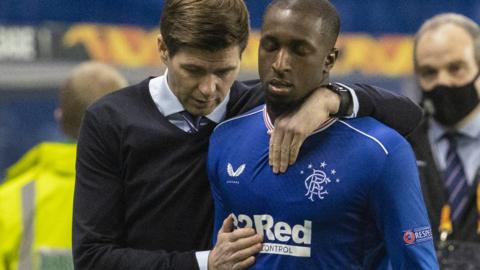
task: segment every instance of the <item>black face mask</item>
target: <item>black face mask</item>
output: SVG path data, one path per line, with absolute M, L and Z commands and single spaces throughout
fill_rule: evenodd
M 474 84 L 480 75 L 477 75 L 471 82 L 463 86 L 457 87 L 450 87 L 442 85 L 438 85 L 431 90 L 427 92 L 423 90 L 423 103 L 426 110 L 433 115 L 436 120 L 443 125 L 448 126 L 452 126 L 457 123 L 469 114 L 473 110 L 476 108 L 479 103 L 479 97 Z M 430 106 L 434 108 L 429 108 Z

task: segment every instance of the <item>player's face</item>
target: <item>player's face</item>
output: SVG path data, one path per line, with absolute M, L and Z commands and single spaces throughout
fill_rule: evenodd
M 455 25 L 448 24 L 436 29 L 428 31 L 421 36 L 417 43 L 416 58 L 417 62 L 416 73 L 420 87 L 426 91 L 430 91 L 436 86 L 441 85 L 455 87 L 464 85 L 472 81 L 479 72 L 478 66 L 475 61 L 473 40 L 465 30 Z M 480 89 L 480 80 L 476 81 L 476 90 Z
M 327 63 L 327 56 L 333 51 L 328 46 L 321 31 L 322 25 L 322 20 L 313 16 L 307 16 L 294 12 L 290 9 L 272 8 L 265 14 L 262 30 L 259 51 L 259 74 L 265 90 L 267 103 L 287 105 L 296 103 L 324 82 L 333 63 Z
M 177 97 L 186 110 L 194 115 L 208 115 L 223 101 L 239 72 L 240 66 L 240 50 L 239 46 L 233 46 L 226 49 L 215 52 L 191 48 L 182 48 L 172 57 L 168 57 L 168 51 L 161 52 L 166 54 L 164 61 L 168 69 L 167 81 L 172 91 Z

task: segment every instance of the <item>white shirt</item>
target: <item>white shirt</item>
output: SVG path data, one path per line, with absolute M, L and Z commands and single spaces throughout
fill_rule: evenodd
M 168 70 L 166 70 L 164 75 L 151 79 L 149 83 L 149 91 L 152 98 L 158 110 L 166 117 L 181 112 L 186 110 L 172 91 L 168 85 L 167 78 Z M 214 122 L 217 123 L 221 122 L 225 118 L 227 106 L 230 96 L 230 92 L 228 92 L 223 101 L 209 114 L 205 116 L 205 117 Z M 172 123 L 175 125 L 181 129 L 182 123 Z
M 457 132 L 464 135 L 458 138 L 457 147 L 457 151 L 464 169 L 466 175 L 468 186 L 474 184 L 477 171 L 480 169 L 480 113 L 477 113 L 473 119 L 457 130 Z M 443 171 L 446 169 L 446 157 L 449 145 L 447 138 L 442 138 L 448 130 L 433 119 L 430 119 L 430 126 L 428 134 L 434 158 L 439 169 Z

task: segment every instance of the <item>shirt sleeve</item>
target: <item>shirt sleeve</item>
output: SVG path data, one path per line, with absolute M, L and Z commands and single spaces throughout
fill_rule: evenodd
M 127 245 L 125 239 L 128 225 L 124 223 L 125 209 L 123 194 L 123 180 L 121 176 L 121 167 L 122 169 L 119 132 L 114 124 L 109 124 L 116 121 L 100 121 L 98 115 L 87 111 L 84 118 L 78 142 L 76 170 L 76 179 L 74 201 L 73 228 L 73 253 L 75 269 L 105 270 L 123 269 L 127 270 L 148 269 L 199 269 L 194 252 L 182 252 L 159 250 L 141 250 L 132 248 Z
M 374 184 L 370 198 L 374 216 L 378 228 L 383 235 L 389 260 L 393 269 L 439 269 L 434 248 L 430 226 L 420 187 L 417 169 L 413 152 L 407 143 L 403 141 L 396 147 L 390 150 Z
M 210 253 L 210 251 L 199 251 L 195 253 L 196 259 L 198 264 L 199 270 L 208 270 L 208 257 Z
M 401 134 L 405 136 L 411 133 L 420 123 L 423 116 L 423 110 L 415 103 L 407 97 L 396 94 L 393 92 L 378 87 L 362 84 L 350 84 L 336 83 L 347 88 L 352 93 L 353 109 L 354 114 L 349 117 L 355 117 L 370 116 L 387 125 L 394 129 Z M 355 103 L 355 99 L 357 100 L 357 104 Z
M 346 87 L 346 88 L 349 92 L 351 96 L 352 100 L 351 99 L 352 105 L 352 114 L 345 117 L 346 118 L 356 118 L 358 114 L 359 108 L 359 101 L 357 96 L 355 92 L 356 91 L 349 87 Z

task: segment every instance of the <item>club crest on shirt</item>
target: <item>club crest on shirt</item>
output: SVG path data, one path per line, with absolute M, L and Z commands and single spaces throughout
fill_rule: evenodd
M 314 168 L 313 164 L 308 164 L 308 169 L 312 170 L 311 174 L 307 175 L 304 182 L 306 190 L 305 196 L 311 201 L 313 202 L 317 199 L 324 200 L 328 194 L 327 185 L 333 182 L 338 183 L 340 182 L 340 178 L 337 177 L 337 171 L 334 169 L 328 169 L 326 161 L 323 161 L 318 168 Z M 307 173 L 303 170 L 299 173 L 304 176 Z

